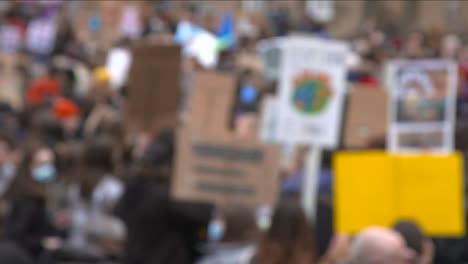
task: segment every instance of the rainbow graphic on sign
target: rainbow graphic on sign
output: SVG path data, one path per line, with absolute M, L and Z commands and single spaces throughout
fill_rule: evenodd
M 313 115 L 321 113 L 327 106 L 333 94 L 333 91 L 330 86 L 330 79 L 327 74 L 319 73 L 315 73 L 305 72 L 295 77 L 293 83 L 294 81 L 294 89 L 293 94 L 291 99 L 293 105 L 296 110 L 304 114 Z

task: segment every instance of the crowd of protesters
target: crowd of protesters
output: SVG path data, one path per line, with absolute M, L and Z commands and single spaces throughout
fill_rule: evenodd
M 283 169 L 282 199 L 270 214 L 241 205 L 220 206 L 173 200 L 170 195 L 170 185 L 174 162 L 174 130 L 153 134 L 143 130 L 128 135 L 124 115 L 127 91 L 133 88 L 124 82 L 116 88 L 103 64 L 108 50 L 79 35 L 70 16 L 80 3 L 23 1 L 12 1 L 1 6 L 0 37 L 1 66 L 0 77 L 0 263 L 118 263 L 129 264 L 188 263 L 213 264 L 218 263 L 293 264 L 320 263 L 385 264 L 412 263 L 419 264 L 440 263 L 461 263 L 468 261 L 468 243 L 463 239 L 454 240 L 440 239 L 435 242 L 426 236 L 414 222 L 403 221 L 395 225 L 394 229 L 371 227 L 352 237 L 333 233 L 332 201 L 331 196 L 332 174 L 326 157 L 320 179 L 320 195 L 317 215 L 313 224 L 306 218 L 297 198 L 300 192 L 303 162 L 300 154 Z M 352 40 L 353 54 L 349 59 L 349 82 L 378 90 L 383 84 L 383 66 L 386 59 L 399 57 L 416 58 L 443 57 L 459 61 L 459 119 L 468 111 L 464 103 L 468 98 L 468 49 L 456 35 L 439 32 L 424 32 L 415 30 L 403 35 L 389 34 L 378 28 L 375 19 L 367 19 Z M 221 59 L 243 52 L 254 53 L 256 41 L 293 32 L 305 32 L 323 38 L 330 38 L 323 26 L 306 17 L 300 25 L 291 24 L 287 9 L 279 9 L 266 16 L 266 23 L 257 23 L 244 16 L 238 22 L 238 42 L 234 49 L 223 52 Z M 184 11 L 177 15 L 156 0 L 141 17 L 141 29 L 138 36 L 124 34 L 113 40 L 114 47 L 130 50 L 134 42 L 158 37 L 171 39 L 182 16 L 210 31 L 213 27 L 209 24 L 203 24 L 198 16 L 202 15 L 195 6 L 183 6 Z M 275 86 L 269 82 L 268 87 L 245 86 L 247 90 L 240 90 L 234 112 L 256 114 L 260 98 L 255 95 Z M 198 67 L 189 59 L 184 59 L 182 84 L 191 82 L 190 73 Z M 227 60 L 219 62 L 219 70 L 236 70 Z M 99 20 L 90 19 L 88 26 L 93 29 L 99 27 Z M 249 82 L 249 71 L 241 73 L 243 82 Z M 243 130 L 236 126 L 234 130 L 242 134 Z M 187 88 L 184 96 L 191 94 Z

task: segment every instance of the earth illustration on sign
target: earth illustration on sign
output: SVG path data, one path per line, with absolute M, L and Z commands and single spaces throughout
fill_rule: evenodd
M 327 106 L 333 94 L 333 91 L 330 86 L 330 81 L 329 77 L 325 74 L 321 73 L 312 73 L 306 72 L 297 76 L 294 80 L 294 89 L 292 97 L 292 103 L 295 109 L 300 112 L 305 114 L 312 115 L 318 114 L 322 112 Z

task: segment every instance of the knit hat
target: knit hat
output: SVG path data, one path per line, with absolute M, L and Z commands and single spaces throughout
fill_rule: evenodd
M 65 119 L 79 115 L 80 111 L 78 106 L 73 102 L 67 99 L 63 98 L 58 98 L 54 103 L 53 107 L 53 111 L 54 115 L 57 119 L 57 120 L 62 121 Z
M 94 79 L 99 82 L 106 82 L 106 83 L 110 81 L 110 75 L 109 70 L 104 67 L 99 67 L 94 70 L 93 75 Z

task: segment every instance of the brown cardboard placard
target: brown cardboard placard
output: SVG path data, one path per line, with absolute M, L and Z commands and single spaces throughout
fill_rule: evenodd
M 133 61 L 129 73 L 129 84 L 127 114 L 127 118 L 128 126 L 138 130 L 152 131 L 158 133 L 161 129 L 174 128 L 177 123 L 177 115 L 181 93 L 180 82 L 181 53 L 179 47 L 174 45 L 156 45 L 142 44 L 133 48 Z
M 218 135 L 220 134 L 225 135 L 228 131 L 228 126 L 230 118 L 230 114 L 234 103 L 235 87 L 235 76 L 227 73 L 202 71 L 204 72 L 197 72 L 195 78 L 195 84 L 191 102 L 190 111 L 188 115 L 187 126 L 191 130 Z
M 257 142 L 239 141 L 232 137 L 228 138 L 215 137 L 200 133 L 187 130 L 180 130 L 177 137 L 175 173 L 172 184 L 171 194 L 176 199 L 220 203 L 267 204 L 275 204 L 278 194 L 279 148 L 273 145 L 262 144 Z
M 348 148 L 368 148 L 371 141 L 385 138 L 387 129 L 387 108 L 388 98 L 386 93 L 384 90 L 380 90 L 357 87 L 350 93 L 345 124 L 344 146 Z

